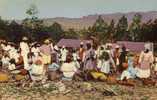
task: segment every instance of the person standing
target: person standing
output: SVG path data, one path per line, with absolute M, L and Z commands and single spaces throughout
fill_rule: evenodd
M 67 58 L 68 51 L 64 45 L 61 50 L 61 61 L 62 63 L 66 61 L 66 56 Z
M 120 49 L 119 45 L 116 45 L 114 53 L 114 58 L 113 56 L 116 67 L 117 66 L 119 66 L 119 59 L 120 55 L 120 51 L 119 47 Z
M 95 52 L 92 47 L 91 43 L 87 43 L 86 47 L 87 45 L 87 50 L 85 52 L 83 59 L 84 64 L 83 69 L 86 70 L 94 70 L 96 66 L 95 61 Z
M 40 51 L 42 56 L 42 60 L 44 65 L 47 65 L 51 63 L 51 56 L 52 50 L 51 46 L 50 41 L 51 40 L 47 39 L 43 42 L 45 43 L 40 47 Z
M 122 46 L 122 50 L 119 58 L 119 65 L 118 70 L 121 74 L 128 66 L 127 67 L 128 62 L 127 55 L 126 47 L 124 46 Z
M 21 55 L 23 59 L 24 65 L 24 69 L 29 70 L 29 64 L 28 59 L 28 55 L 30 51 L 30 49 L 28 43 L 28 38 L 27 37 L 23 37 L 21 42 L 20 43 L 20 47 Z
M 79 58 L 82 63 L 83 57 L 83 55 L 85 50 L 83 46 L 83 42 L 80 43 L 79 54 Z
M 141 52 L 139 59 L 139 61 L 140 67 L 138 68 L 137 77 L 142 78 L 149 78 L 151 74 L 151 66 L 153 63 L 154 59 L 152 51 L 150 51 L 149 45 L 146 44 L 145 46 L 145 50 Z

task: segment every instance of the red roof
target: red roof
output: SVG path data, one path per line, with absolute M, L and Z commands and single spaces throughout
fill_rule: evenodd
M 140 51 L 144 50 L 144 48 L 145 42 L 137 42 L 123 41 L 117 41 L 117 44 L 121 46 L 123 45 L 128 49 L 131 51 L 136 52 L 142 52 Z M 151 42 L 151 44 L 152 44 L 152 43 Z

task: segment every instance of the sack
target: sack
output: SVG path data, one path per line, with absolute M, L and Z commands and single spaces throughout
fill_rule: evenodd
M 0 82 L 8 82 L 9 78 L 9 75 L 7 73 L 1 72 L 0 73 Z

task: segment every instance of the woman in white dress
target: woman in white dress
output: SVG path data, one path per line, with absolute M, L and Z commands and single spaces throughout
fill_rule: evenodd
M 101 70 L 100 71 L 106 74 L 109 74 L 110 72 L 110 58 L 108 53 L 104 51 L 105 52 L 102 52 L 101 56 L 99 58 L 97 67 Z
M 141 52 L 139 60 L 140 67 L 136 69 L 138 70 L 137 73 L 137 77 L 142 78 L 149 78 L 151 74 L 151 64 L 152 64 L 154 60 L 152 51 L 150 51 L 150 49 L 148 45 L 145 45 L 145 50 Z

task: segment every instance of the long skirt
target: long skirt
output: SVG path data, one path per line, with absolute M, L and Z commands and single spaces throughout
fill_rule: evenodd
M 137 75 L 136 73 L 137 77 L 142 78 L 149 78 L 151 73 L 150 69 L 145 69 L 137 68 Z

